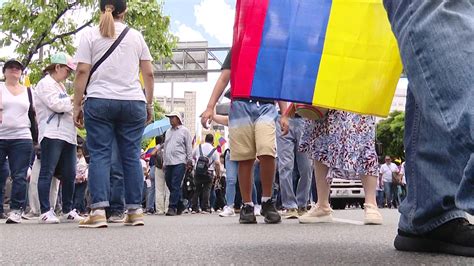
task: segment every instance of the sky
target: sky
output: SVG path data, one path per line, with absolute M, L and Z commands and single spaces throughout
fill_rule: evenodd
M 178 37 L 180 41 L 208 41 L 209 47 L 230 47 L 232 42 L 232 34 L 236 0 L 163 0 L 164 4 L 164 11 L 165 15 L 169 15 L 171 19 L 171 32 Z M 184 91 L 197 91 L 197 115 L 204 111 L 211 94 L 215 83 L 218 78 L 219 74 L 208 74 L 208 81 L 196 83 L 174 83 L 175 97 L 184 97 Z M 162 83 L 155 85 L 155 96 L 171 96 L 171 84 Z M 12 55 L 12 47 L 0 49 L 0 56 Z M 220 54 L 222 62 L 226 54 Z M 0 0 L 1 5 L 6 0 Z

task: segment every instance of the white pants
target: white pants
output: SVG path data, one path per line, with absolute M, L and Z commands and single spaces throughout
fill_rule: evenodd
M 157 213 L 158 212 L 167 212 L 168 209 L 170 192 L 167 186 L 166 185 L 165 178 L 165 174 L 163 170 L 156 167 L 155 168 L 155 194 L 156 200 L 155 204 Z
M 32 167 L 31 177 L 29 185 L 28 192 L 29 205 L 32 213 L 36 214 L 40 214 L 40 205 L 38 193 L 38 182 L 40 171 L 41 165 L 41 161 L 38 159 L 36 159 Z M 49 199 L 51 208 L 55 209 L 60 183 L 58 179 L 53 177 L 52 180 L 50 190 Z

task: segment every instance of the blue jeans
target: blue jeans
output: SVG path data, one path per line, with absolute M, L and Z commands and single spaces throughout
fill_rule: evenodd
M 226 171 L 226 198 L 227 206 L 231 206 L 235 205 L 233 204 L 235 199 L 236 191 L 236 187 L 238 172 L 238 162 L 236 161 L 231 161 L 230 158 L 230 152 L 226 153 L 225 161 Z
M 110 196 L 109 201 L 109 207 L 106 208 L 106 212 L 108 212 L 108 215 L 119 214 L 124 213 L 125 209 L 124 188 L 124 182 L 123 169 L 121 163 L 121 159 L 117 143 L 115 140 L 112 146 L 112 160 L 110 172 L 110 191 L 108 192 Z
M 75 209 L 80 213 L 84 213 L 87 211 L 85 199 L 86 192 L 87 186 L 87 182 L 82 182 L 84 183 L 76 183 L 75 185 L 73 207 Z
M 73 209 L 73 201 L 76 172 L 76 163 L 77 159 L 76 152 L 76 146 L 65 141 L 57 139 L 50 139 L 45 137 L 41 142 L 41 166 L 38 181 L 38 195 L 40 203 L 40 207 L 41 213 L 46 213 L 51 209 L 49 197 L 51 184 L 53 175 L 61 180 L 62 188 L 62 210 L 65 215 Z M 57 172 L 60 175 L 56 175 Z
M 300 139 L 304 129 L 304 122 L 302 118 L 291 118 L 289 121 L 289 131 L 287 135 L 283 136 L 281 134 L 280 122 L 277 125 L 278 165 L 280 184 L 280 190 L 282 202 L 282 206 L 285 208 L 291 208 L 306 207 L 308 202 L 311 187 L 312 169 L 311 161 L 307 154 L 297 150 L 300 142 Z M 300 178 L 298 182 L 294 182 L 293 171 L 295 165 L 297 165 Z M 295 185 L 297 189 L 293 189 Z
M 28 169 L 30 165 L 30 155 L 32 152 L 33 147 L 32 140 L 24 139 L 8 140 L 0 139 L 0 166 L 2 167 L 0 175 L 0 189 L 3 190 L 6 178 L 5 174 L 8 174 L 6 166 L 6 158 L 8 155 L 8 160 L 11 177 L 13 181 L 12 186 L 10 205 L 10 210 L 21 210 L 26 202 L 26 197 L 27 185 L 26 178 Z M 2 206 L 0 211 L 3 212 L 3 192 L 0 192 L 1 199 L 0 202 Z
M 89 178 L 88 183 L 92 201 L 91 209 L 108 207 L 110 205 L 109 201 L 110 179 L 112 167 L 112 151 L 113 141 L 117 142 L 121 165 L 123 169 L 125 198 L 126 208 L 131 209 L 141 208 L 141 203 L 143 188 L 143 172 L 140 161 L 141 143 L 141 138 L 143 133 L 146 120 L 146 111 L 145 102 L 139 101 L 115 100 L 92 98 L 87 98 L 84 108 L 84 116 L 87 133 L 87 141 L 90 155 L 89 174 Z
M 474 214 L 474 78 L 472 74 L 474 67 L 474 22 L 473 18 L 474 10 L 473 1 L 464 0 L 448 1 L 402 0 L 394 1 L 384 0 L 385 5 L 393 30 L 398 41 L 405 70 L 410 83 L 408 90 L 405 122 L 406 174 L 408 193 L 399 210 L 401 214 L 399 228 L 409 233 L 420 234 L 430 231 L 451 220 L 465 216 L 465 211 Z
M 9 164 L 8 165 L 8 160 L 7 158 L 1 166 L 0 164 L 0 214 L 4 213 L 3 204 L 4 200 L 4 196 L 6 180 L 10 175 Z
M 180 207 L 181 208 L 183 204 L 181 200 L 182 196 L 182 191 L 181 187 L 185 173 L 185 169 L 186 165 L 184 164 L 172 165 L 167 165 L 165 169 L 165 178 L 167 187 L 170 191 L 169 208 L 176 210 Z
M 394 197 L 393 198 L 394 192 L 392 182 L 383 182 L 384 184 L 384 192 L 386 201 L 389 208 L 392 206 L 393 201 Z
M 150 176 L 149 176 L 151 183 L 151 187 L 147 188 L 147 192 L 146 209 L 150 211 L 153 210 L 155 210 L 155 171 L 156 167 L 155 166 L 151 166 L 150 169 Z

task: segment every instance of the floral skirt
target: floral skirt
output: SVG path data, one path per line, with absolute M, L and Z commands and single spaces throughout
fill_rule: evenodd
M 329 183 L 333 178 L 352 179 L 360 179 L 361 175 L 378 176 L 379 172 L 378 158 L 375 149 L 375 118 L 371 116 L 357 114 L 336 110 L 330 110 L 325 118 L 317 121 L 309 120 L 305 121 L 305 130 L 302 136 L 299 148 L 300 151 L 308 153 L 312 159 L 320 162 L 329 167 L 329 170 L 327 178 Z

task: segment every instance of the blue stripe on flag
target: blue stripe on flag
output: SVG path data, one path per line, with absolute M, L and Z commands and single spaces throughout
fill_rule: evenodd
M 331 10 L 332 0 L 271 0 L 265 23 L 263 37 L 253 83 L 251 96 L 265 98 L 270 97 L 282 99 L 292 99 L 299 102 L 312 103 L 316 81 L 324 45 L 324 40 Z

